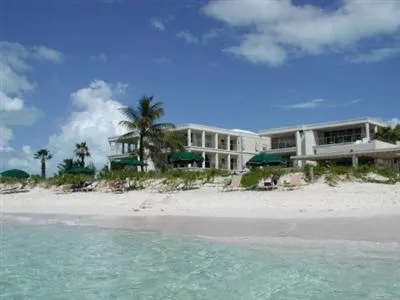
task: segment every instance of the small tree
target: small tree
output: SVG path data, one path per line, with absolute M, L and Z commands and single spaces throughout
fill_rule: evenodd
M 46 161 L 52 159 L 52 155 L 50 154 L 49 150 L 45 149 L 39 149 L 34 155 L 34 159 L 40 159 L 41 163 L 41 174 L 42 178 L 46 178 Z

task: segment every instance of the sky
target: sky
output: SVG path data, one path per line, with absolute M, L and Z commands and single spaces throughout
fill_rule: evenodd
M 48 148 L 54 157 L 48 164 L 49 173 L 55 172 L 58 163 L 64 158 L 72 157 L 75 144 L 86 140 L 92 154 L 91 161 L 98 167 L 105 166 L 107 153 L 107 137 L 123 133 L 124 129 L 118 124 L 123 118 L 118 109 L 123 106 L 135 106 L 140 97 L 153 95 L 156 101 L 163 101 L 166 114 L 163 120 L 177 124 L 186 123 L 197 123 L 226 128 L 237 128 L 255 131 L 282 126 L 361 117 L 372 117 L 392 123 L 398 123 L 400 118 L 400 0 L 280 0 L 215 0 L 205 1 L 185 0 L 72 0 L 64 1 L 42 0 L 0 0 L 0 171 L 10 168 L 20 168 L 34 174 L 40 173 L 40 163 L 32 158 L 37 149 Z

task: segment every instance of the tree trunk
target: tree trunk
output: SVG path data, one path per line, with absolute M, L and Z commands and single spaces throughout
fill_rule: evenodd
M 42 178 L 46 178 L 46 163 L 44 158 L 42 158 L 41 161 L 41 174 Z
M 143 164 L 144 158 L 143 139 L 143 133 L 140 133 L 139 140 L 139 159 L 141 163 L 141 172 L 144 172 L 144 168 Z

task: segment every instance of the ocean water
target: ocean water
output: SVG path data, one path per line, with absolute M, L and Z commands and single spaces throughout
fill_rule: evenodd
M 41 225 L 2 224 L 1 231 L 0 266 L 0 299 L 38 299 L 42 300 L 71 299 L 172 299 L 176 300 L 185 299 L 280 299 L 291 300 L 334 299 L 359 300 L 376 299 L 400 299 L 400 253 L 396 251 L 375 250 L 365 251 L 354 249 L 346 251 L 335 249 L 283 249 L 266 247 L 252 248 L 188 237 L 183 237 L 154 232 L 140 232 L 122 229 L 108 229 L 85 226 Z

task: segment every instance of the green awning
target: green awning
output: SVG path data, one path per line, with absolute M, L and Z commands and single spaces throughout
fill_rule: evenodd
M 277 165 L 281 164 L 285 162 L 281 157 L 275 154 L 262 152 L 252 157 L 246 164 L 246 166 L 256 166 L 273 165 Z
M 144 163 L 143 163 L 136 158 L 138 157 L 126 157 L 124 158 L 116 159 L 111 162 L 119 164 L 121 165 L 130 166 L 141 166 L 141 165 L 145 166 L 148 164 Z
M 205 159 L 199 153 L 188 151 L 181 151 L 175 153 L 170 157 L 169 161 L 172 163 L 187 162 L 185 163 L 196 162 L 201 162 Z
M 0 174 L 3 177 L 18 179 L 26 179 L 30 177 L 30 175 L 26 172 L 22 170 L 16 169 L 12 169 L 5 171 L 1 173 Z
M 66 171 L 66 173 L 73 174 L 87 174 L 89 175 L 94 174 L 94 170 L 86 167 L 74 167 Z

